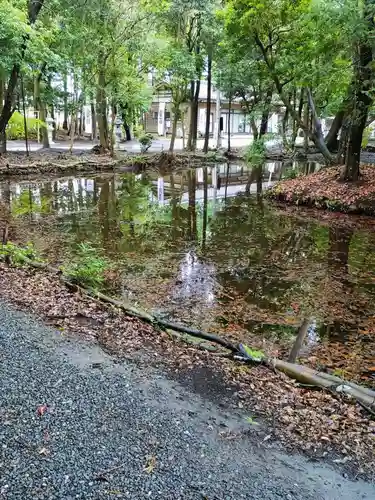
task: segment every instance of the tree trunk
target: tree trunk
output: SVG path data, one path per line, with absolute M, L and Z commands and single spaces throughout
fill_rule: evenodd
M 346 153 L 348 149 L 348 142 L 350 126 L 350 120 L 349 116 L 348 116 L 344 118 L 342 126 L 341 131 L 338 149 L 337 156 L 337 163 L 342 164 L 346 163 Z
M 91 140 L 94 141 L 96 140 L 97 136 L 97 121 L 95 105 L 93 100 L 92 98 L 90 103 L 91 111 L 91 117 L 92 125 Z
M 287 133 L 288 133 L 288 129 L 289 113 L 287 106 L 286 108 L 283 116 L 282 123 L 282 135 L 283 145 L 286 150 L 289 150 L 289 143 Z
M 301 349 L 308 331 L 309 326 L 310 324 L 310 320 L 309 318 L 305 318 L 302 323 L 300 327 L 295 341 L 291 350 L 288 358 L 288 362 L 293 363 L 295 363 L 299 353 L 300 349 Z
M 231 150 L 231 140 L 230 136 L 231 132 L 231 120 L 232 102 L 232 97 L 230 94 L 229 98 L 228 115 L 228 126 L 227 131 L 228 135 L 227 142 L 227 148 L 228 154 Z
M 325 158 L 331 158 L 331 155 L 324 141 L 323 136 L 321 122 L 318 117 L 316 112 L 315 105 L 310 88 L 307 88 L 307 92 L 309 107 L 311 110 L 313 118 L 314 127 L 313 134 L 314 139 L 315 137 L 314 143 L 318 148 Z
M 3 75 L 1 75 L 0 82 L 0 113 L 1 113 L 3 106 L 5 91 L 5 87 L 4 89 L 5 82 L 3 78 Z M 6 137 L 5 130 L 0 136 L 0 154 L 4 152 L 6 152 Z
M 212 58 L 210 54 L 208 55 L 207 74 L 207 96 L 206 113 L 205 134 L 203 150 L 204 153 L 207 153 L 209 148 L 210 123 L 211 117 L 211 96 L 212 64 Z
M 62 128 L 67 131 L 68 129 L 68 87 L 67 78 L 67 74 L 65 71 L 63 78 L 63 84 L 64 88 L 63 89 L 64 95 L 63 99 L 64 107 L 64 115 L 63 124 Z
M 173 152 L 174 150 L 175 141 L 177 133 L 177 127 L 179 116 L 178 117 L 178 113 L 176 110 L 173 113 L 172 128 L 171 137 L 169 149 L 170 152 Z
M 262 112 L 260 128 L 259 133 L 259 137 L 263 137 L 267 133 L 268 125 L 269 114 L 270 110 L 270 106 L 272 98 L 273 90 L 271 87 L 267 92 L 264 104 L 263 112 Z
M 103 150 L 109 150 L 109 135 L 108 131 L 107 108 L 107 103 L 105 87 L 105 68 L 103 63 L 102 58 L 99 58 L 99 70 L 96 101 L 97 103 L 97 113 L 98 119 L 99 137 L 100 145 Z
M 42 77 L 42 73 L 43 69 L 38 71 L 38 73 L 35 77 L 34 82 L 34 105 L 36 109 L 39 113 L 39 118 L 45 125 L 41 127 L 42 137 L 42 142 L 43 148 L 47 149 L 50 148 L 48 133 L 48 130 L 46 124 L 46 108 L 44 103 L 41 98 L 40 85 Z
M 327 147 L 329 151 L 334 152 L 338 150 L 339 141 L 338 140 L 338 135 L 342 127 L 345 115 L 344 109 L 340 109 L 336 114 L 334 119 L 328 132 L 325 138 L 325 142 Z
M 129 126 L 126 120 L 124 118 L 123 123 L 124 129 L 125 131 L 126 141 L 131 141 L 131 131 Z
M 273 80 L 277 91 L 282 101 L 293 119 L 301 129 L 305 131 L 306 129 L 305 125 L 298 115 L 284 91 L 283 86 L 278 76 L 272 59 L 270 59 L 268 49 L 262 42 L 258 34 L 255 34 L 255 41 L 259 48 Z M 312 140 L 317 148 L 323 155 L 327 164 L 331 164 L 333 159 L 331 154 L 325 144 L 323 137 L 319 135 L 319 128 L 315 127 L 315 131 L 312 133 L 307 131 L 311 140 Z
M 310 113 L 309 104 L 307 100 L 304 102 L 303 121 L 304 119 L 305 130 L 303 131 L 304 137 L 304 152 L 307 156 L 309 149 L 309 139 L 308 132 L 307 132 L 310 128 Z
M 360 42 L 357 50 L 354 56 L 354 62 L 355 84 L 353 91 L 353 104 L 350 119 L 350 125 L 345 167 L 342 178 L 347 181 L 356 181 L 359 177 L 359 169 L 361 149 L 363 133 L 366 126 L 368 113 L 372 103 L 372 99 L 369 94 L 372 87 L 373 70 L 371 65 L 373 60 L 372 47 L 369 43 L 364 42 Z M 368 23 L 368 30 L 373 29 L 373 18 L 370 12 Z M 370 7 L 370 0 L 366 0 L 366 7 Z
M 251 115 L 250 120 L 250 126 L 252 131 L 253 137 L 253 141 L 256 141 L 258 138 L 258 130 L 255 119 Z
M 198 122 L 198 106 L 200 87 L 200 80 L 190 82 L 192 86 L 191 94 L 190 113 L 189 134 L 187 144 L 187 148 L 189 151 L 193 151 L 196 149 Z

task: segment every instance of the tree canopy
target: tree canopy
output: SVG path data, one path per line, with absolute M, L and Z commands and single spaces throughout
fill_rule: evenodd
M 33 104 L 42 119 L 60 109 L 64 109 L 66 121 L 75 122 L 84 104 L 90 104 L 102 148 L 109 149 L 113 138 L 113 120 L 119 113 L 129 127 L 136 124 L 151 102 L 153 93 L 162 90 L 171 93 L 174 137 L 178 121 L 189 111 L 188 149 L 196 148 L 198 109 L 201 81 L 205 80 L 219 88 L 227 98 L 234 99 L 241 103 L 255 139 L 264 134 L 270 113 L 277 111 L 283 114 L 283 140 L 293 148 L 298 130 L 302 130 L 307 140 L 311 140 L 329 163 L 346 160 L 345 178 L 352 180 L 358 179 L 360 150 L 364 131 L 372 115 L 373 93 L 373 26 L 374 4 L 372 0 L 334 0 L 327 2 L 320 0 L 229 0 L 224 2 L 216 0 L 185 2 L 181 0 L 79 0 L 73 4 L 64 0 L 2 0 L 0 7 L 0 134 L 3 152 L 5 150 L 7 126 L 14 111 L 20 111 L 22 79 L 27 104 Z M 323 138 L 320 119 L 336 116 L 329 138 Z M 149 87 L 149 73 L 154 75 L 154 87 Z M 339 159 L 334 155 L 339 149 Z M 340 148 L 337 140 L 340 134 Z

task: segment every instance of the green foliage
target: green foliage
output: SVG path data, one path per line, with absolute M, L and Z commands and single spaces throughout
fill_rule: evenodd
M 261 164 L 265 161 L 266 157 L 266 151 L 265 142 L 264 138 L 254 140 L 246 149 L 245 152 L 245 159 L 248 163 L 252 165 L 257 166 Z
M 282 177 L 284 179 L 294 179 L 298 176 L 298 172 L 297 170 L 292 168 L 293 167 L 289 167 L 283 172 Z
M 366 148 L 368 145 L 370 139 L 371 133 L 372 131 L 370 127 L 366 127 L 363 134 L 361 146 L 362 148 Z
M 240 344 L 240 348 L 242 352 L 246 355 L 246 357 L 255 362 L 260 362 L 265 358 L 265 354 L 261 351 L 259 350 L 255 350 L 249 347 L 245 344 Z
M 0 260 L 7 260 L 14 265 L 25 265 L 27 262 L 27 260 L 39 261 L 42 260 L 38 258 L 36 251 L 32 243 L 28 243 L 24 248 L 11 242 L 7 242 L 9 243 L 0 246 Z
M 104 258 L 98 255 L 98 249 L 95 248 L 88 244 L 82 243 L 78 245 L 78 251 L 77 256 L 73 261 L 73 262 L 62 267 L 63 274 L 77 284 L 81 284 L 95 288 L 97 288 L 103 284 L 105 279 L 104 273 L 111 267 L 110 263 Z
M 24 116 L 16 110 L 11 117 L 6 130 L 8 140 L 26 139 L 25 138 Z M 37 118 L 33 118 L 27 117 L 26 122 L 28 137 L 30 139 L 37 139 L 38 132 L 38 128 L 46 127 L 46 124 Z
M 139 136 L 138 140 L 141 146 L 141 152 L 144 153 L 151 147 L 153 139 L 153 135 L 149 133 L 147 133 Z
M 249 416 L 250 417 L 246 417 L 246 422 L 250 424 L 250 425 L 254 425 L 257 426 L 260 424 L 254 420 L 253 417 Z

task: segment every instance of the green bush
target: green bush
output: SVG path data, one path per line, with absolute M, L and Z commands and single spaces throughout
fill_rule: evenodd
M 152 144 L 153 137 L 152 134 L 148 133 L 141 135 L 138 139 L 139 142 L 141 146 L 141 152 L 144 153 L 149 149 Z
M 6 131 L 8 141 L 9 140 L 20 140 L 25 138 L 24 118 L 22 114 L 17 111 L 15 111 L 10 119 Z M 38 128 L 46 127 L 46 124 L 42 121 L 36 118 L 27 117 L 26 121 L 28 137 L 30 139 L 37 139 Z
M 257 166 L 258 165 L 263 164 L 266 158 L 266 153 L 265 140 L 262 136 L 262 138 L 254 140 L 245 150 L 245 159 L 249 164 Z
M 70 264 L 66 266 L 62 266 L 62 271 L 65 276 L 70 279 L 73 283 L 80 284 L 96 288 L 103 284 L 105 279 L 104 274 L 106 270 L 110 268 L 109 262 L 104 258 L 98 255 L 98 250 L 86 244 L 82 243 L 78 245 L 78 251 L 76 259 Z
M 297 170 L 292 168 L 293 167 L 288 167 L 282 175 L 282 179 L 295 179 L 297 176 L 298 178 L 298 172 Z
M 29 260 L 36 261 L 36 260 L 40 261 L 37 256 L 36 252 L 32 244 L 30 242 L 24 247 L 19 246 L 9 241 L 6 245 L 0 245 L 0 260 L 6 260 L 14 265 L 22 265 Z
M 370 127 L 366 127 L 364 130 L 362 140 L 361 146 L 362 148 L 366 148 L 368 145 L 370 138 L 372 130 Z

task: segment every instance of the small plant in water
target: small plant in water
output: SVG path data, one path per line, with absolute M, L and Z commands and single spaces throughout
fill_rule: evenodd
M 98 254 L 98 249 L 84 243 L 78 245 L 77 259 L 67 266 L 62 266 L 63 274 L 75 283 L 97 288 L 105 281 L 104 273 L 111 267 L 109 262 Z

